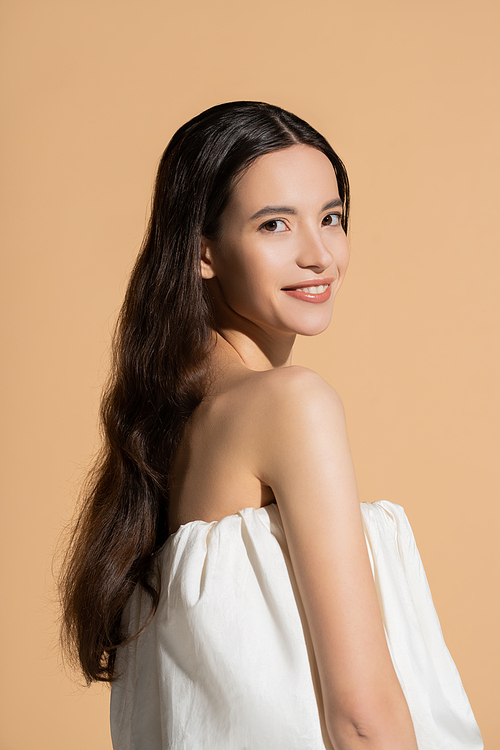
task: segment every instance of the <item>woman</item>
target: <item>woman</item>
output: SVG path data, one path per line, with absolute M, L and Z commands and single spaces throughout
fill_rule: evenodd
M 392 750 L 477 749 L 483 745 L 455 666 L 445 646 L 410 529 L 401 508 L 390 503 L 359 504 L 340 397 L 317 373 L 290 364 L 295 335 L 315 335 L 326 329 L 347 268 L 348 179 L 343 164 L 322 136 L 299 118 L 276 107 L 257 102 L 235 102 L 211 108 L 178 129 L 160 163 L 149 229 L 130 281 L 115 340 L 113 376 L 102 406 L 106 445 L 91 480 L 66 569 L 64 583 L 66 630 L 87 680 L 112 680 L 111 726 L 115 750 L 313 748 Z

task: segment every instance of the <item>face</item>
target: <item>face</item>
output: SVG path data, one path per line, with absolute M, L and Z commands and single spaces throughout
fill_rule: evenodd
M 290 334 L 314 335 L 326 329 L 331 319 L 334 299 L 346 273 L 349 256 L 348 242 L 340 222 L 342 210 L 335 173 L 330 160 L 321 152 L 306 145 L 298 145 L 261 156 L 246 171 L 235 185 L 228 205 L 221 218 L 221 229 L 217 241 L 204 240 L 202 246 L 202 276 L 209 281 L 216 304 L 216 315 L 232 320 L 235 325 L 244 321 L 265 330 Z

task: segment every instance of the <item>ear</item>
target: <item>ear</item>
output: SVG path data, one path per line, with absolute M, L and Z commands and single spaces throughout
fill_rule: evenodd
M 202 236 L 201 245 L 201 275 L 203 279 L 209 279 L 216 276 L 213 259 L 213 251 L 214 243 Z

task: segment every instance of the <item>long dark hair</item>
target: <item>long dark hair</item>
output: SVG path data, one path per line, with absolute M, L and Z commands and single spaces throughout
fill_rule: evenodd
M 148 229 L 131 277 L 114 336 L 112 370 L 101 406 L 103 447 L 83 489 L 81 510 L 73 531 L 60 580 L 63 613 L 63 642 L 89 681 L 113 681 L 117 647 L 138 633 L 124 635 L 120 626 L 123 609 L 135 586 L 140 584 L 151 597 L 151 617 L 159 600 L 159 586 L 151 574 L 151 559 L 168 538 L 169 466 L 188 418 L 206 395 L 210 380 L 209 358 L 215 325 L 209 296 L 200 274 L 200 237 L 215 238 L 236 177 L 259 156 L 298 144 L 307 144 L 323 152 L 333 164 L 344 209 L 342 223 L 347 231 L 349 192 L 347 175 L 343 163 L 320 133 L 294 115 L 270 104 L 243 101 L 216 105 L 184 124 L 174 135 L 160 160 Z

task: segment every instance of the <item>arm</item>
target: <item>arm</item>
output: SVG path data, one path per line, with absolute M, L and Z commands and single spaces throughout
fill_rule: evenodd
M 281 515 L 293 566 L 309 626 L 318 667 L 323 696 L 327 729 L 336 750 L 418 750 L 410 714 L 389 654 L 365 541 L 353 466 L 347 436 L 342 403 L 334 390 L 316 373 L 301 367 L 289 367 L 273 373 L 261 402 L 262 426 L 258 460 L 261 480 L 272 487 Z

